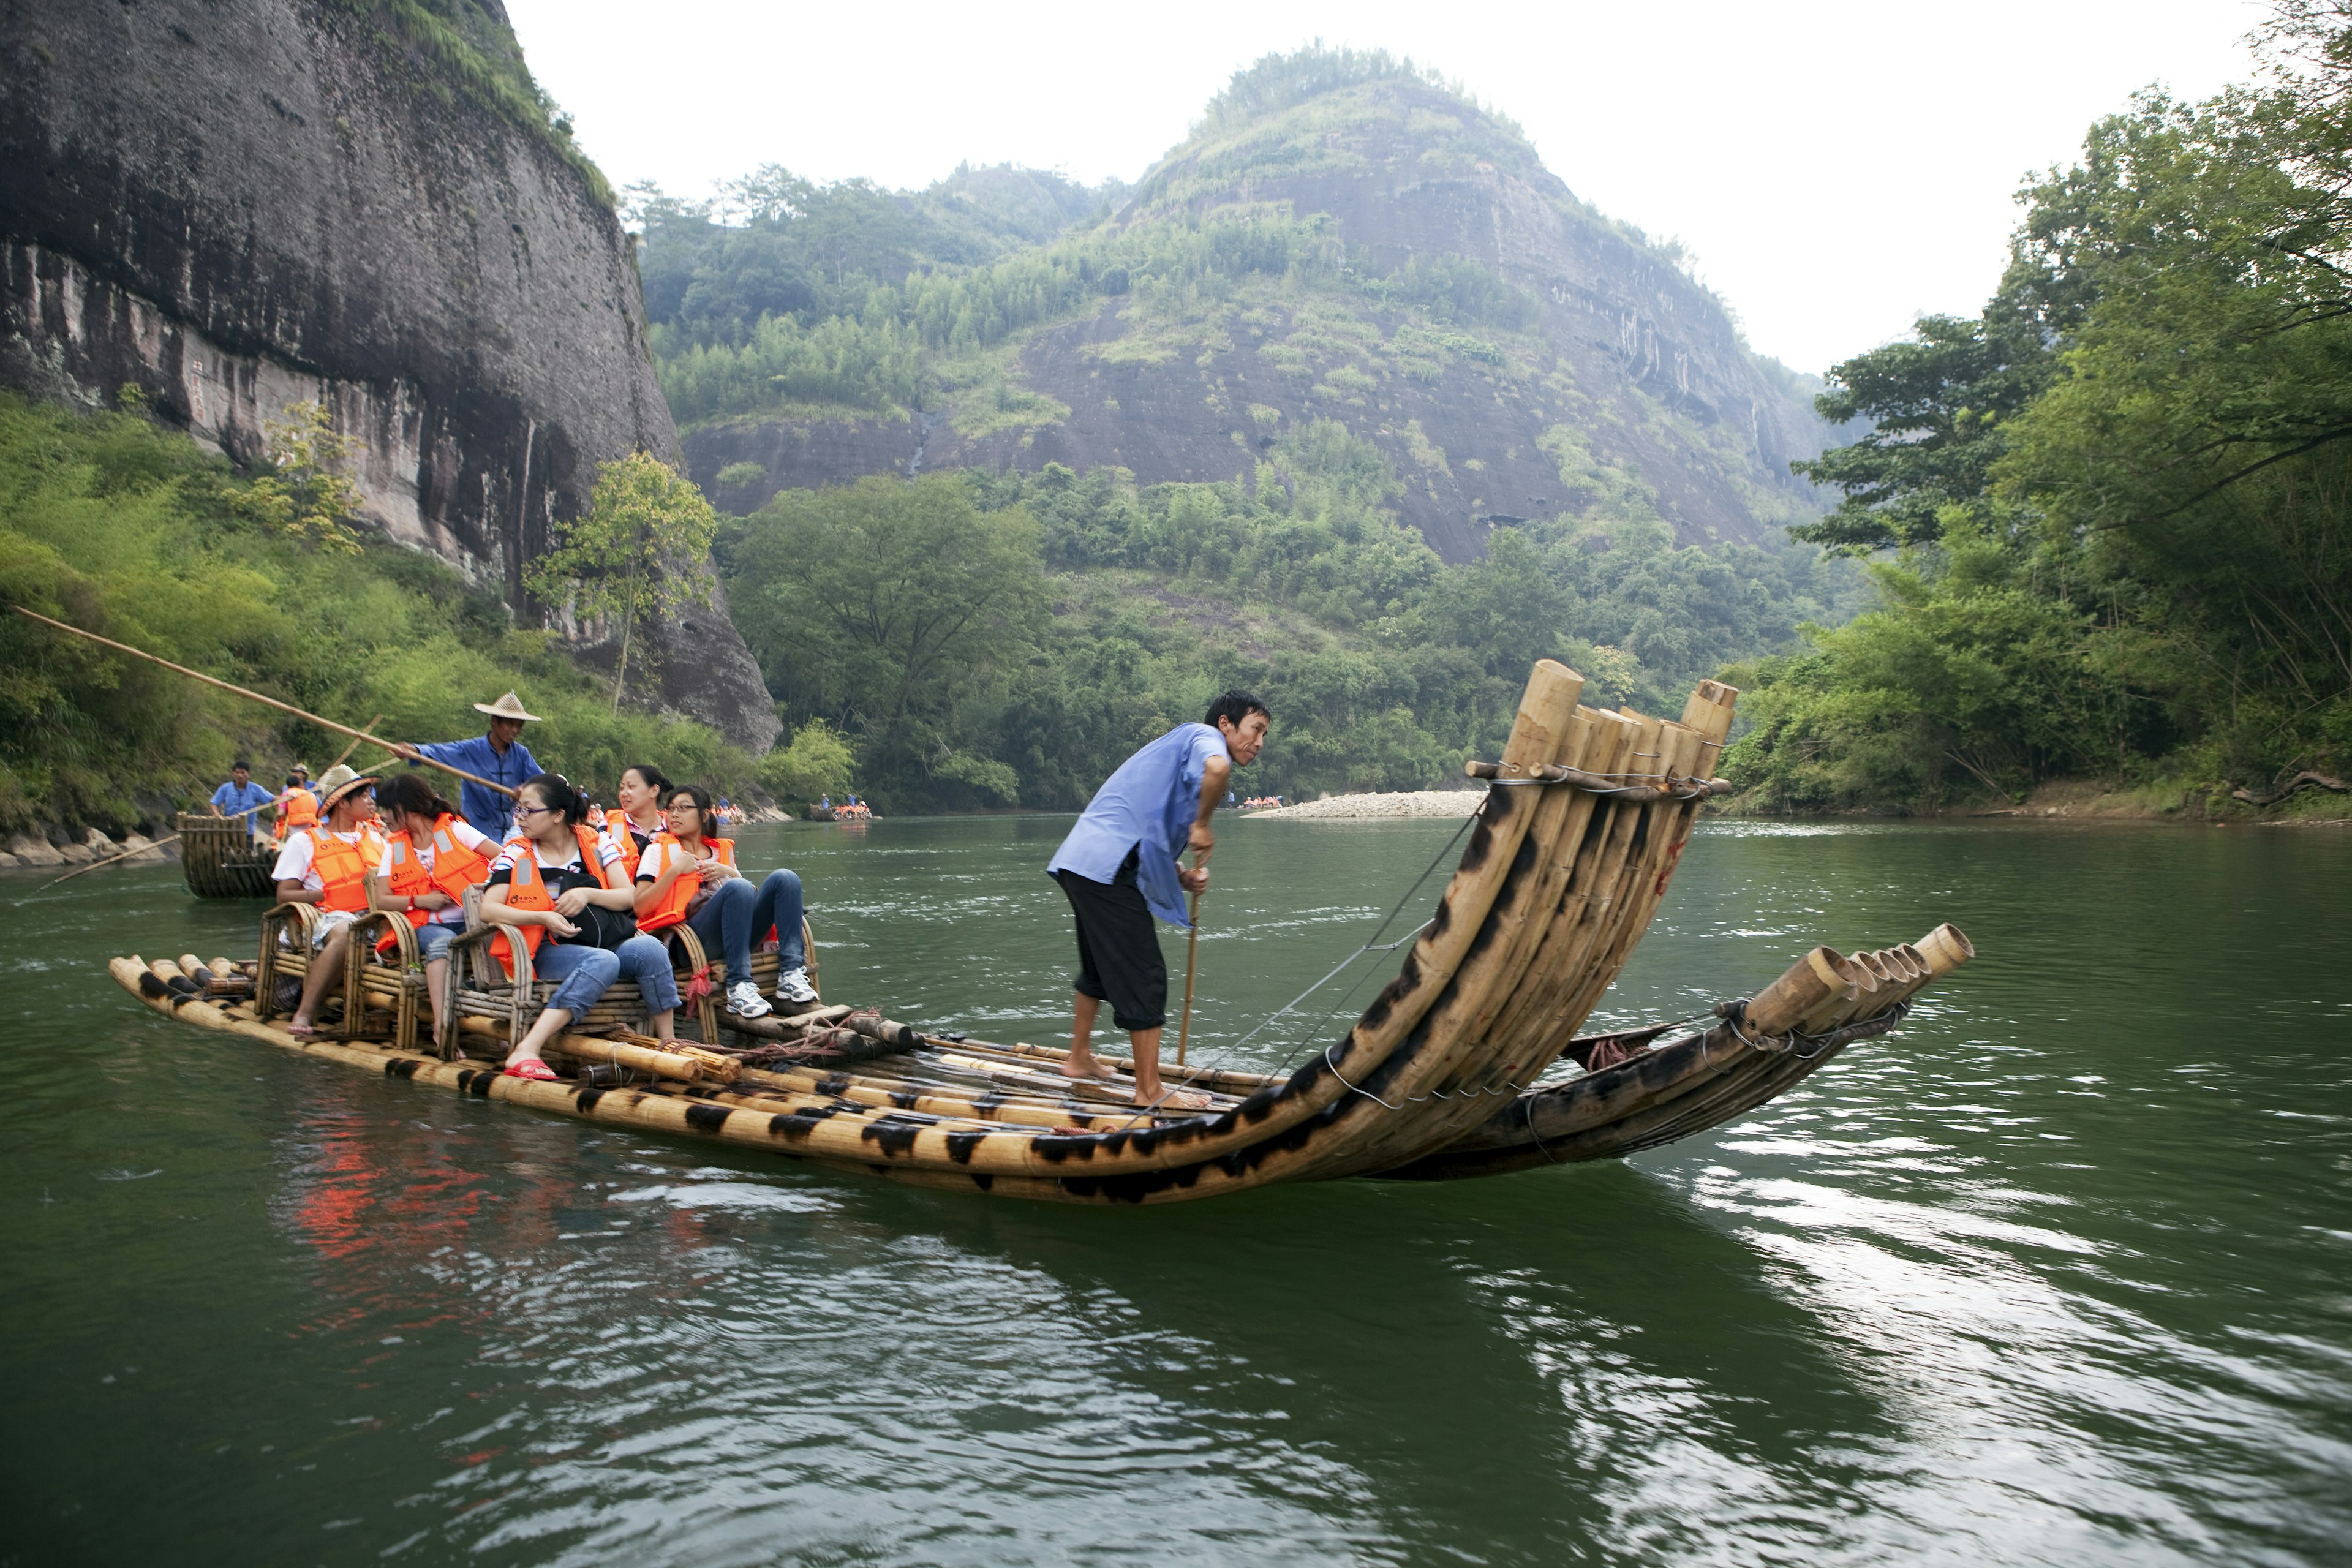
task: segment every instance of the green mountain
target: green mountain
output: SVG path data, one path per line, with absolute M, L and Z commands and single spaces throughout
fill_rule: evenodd
M 1448 85 L 1383 55 L 1308 50 L 1240 72 L 1193 132 L 1127 193 L 1090 191 L 1023 170 L 970 171 L 919 195 L 747 180 L 732 227 L 667 203 L 647 208 L 644 267 L 662 375 L 696 478 L 740 511 L 775 493 L 877 473 L 972 466 L 1004 472 L 1124 468 L 1138 483 L 1233 481 L 1255 489 L 1263 459 L 1309 422 L 1331 419 L 1380 453 L 1399 479 L 1391 507 L 1449 563 L 1477 559 L 1496 529 L 1557 517 L 1664 521 L 1682 543 L 1755 542 L 1819 512 L 1815 491 L 1788 470 L 1823 445 L 1809 382 L 1746 349 L 1728 310 L 1682 268 L 1679 250 L 1595 212 L 1544 167 L 1516 126 Z

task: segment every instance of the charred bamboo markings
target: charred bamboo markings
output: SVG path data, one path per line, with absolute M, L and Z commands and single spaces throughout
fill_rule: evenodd
M 886 1061 L 749 1067 L 726 1049 L 632 1035 L 622 1018 L 561 1040 L 557 1064 L 641 1074 L 634 1088 L 506 1079 L 482 1059 L 442 1061 L 400 1046 L 393 991 L 347 985 L 345 1037 L 299 1040 L 266 1022 L 270 974 L 295 979 L 310 957 L 296 915 L 279 918 L 259 963 L 119 959 L 110 970 L 148 1006 L 183 1021 L 476 1098 L 644 1129 L 751 1145 L 844 1170 L 965 1192 L 1107 1205 L 1179 1201 L 1278 1182 L 1377 1173 L 1421 1177 L 1484 1174 L 1565 1159 L 1608 1158 L 1716 1125 L 1797 1081 L 1851 1038 L 1891 1024 L 1906 997 L 1970 956 L 1956 931 L 1850 957 L 1821 948 L 1715 1029 L 1658 1044 L 1659 1030 L 1632 1031 L 1579 1058 L 1582 1077 L 1536 1087 L 1652 921 L 1687 843 L 1701 802 L 1664 786 L 1706 774 L 1728 730 L 1730 689 L 1702 686 L 1679 723 L 1579 706 L 1581 681 L 1559 665 L 1542 665 L 1533 673 L 1498 767 L 1507 768 L 1427 925 L 1412 935 L 1391 981 L 1347 1033 L 1287 1076 L 1218 1071 L 1186 1080 L 1213 1097 L 1203 1114 L 1155 1117 L 1099 1087 L 1060 1078 L 1061 1052 L 1033 1046 L 921 1037 L 870 1011 L 845 1032 L 904 1046 Z M 458 1043 L 502 1056 L 511 1011 L 499 999 L 478 1037 Z M 1562 768 L 1631 785 L 1607 791 L 1543 782 Z

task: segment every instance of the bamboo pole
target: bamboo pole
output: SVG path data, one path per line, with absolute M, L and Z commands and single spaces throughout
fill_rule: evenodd
M 183 836 L 178 832 L 138 848 L 129 849 L 75 868 L 37 888 L 26 899 L 67 880 L 86 873 L 176 841 Z M 225 816 L 221 820 L 232 821 L 240 816 L 248 816 L 273 805 L 274 801 Z
M 1180 1037 L 1175 1064 L 1180 1068 L 1185 1066 L 1189 1035 L 1189 1023 L 1194 997 L 1199 919 L 1200 894 L 1195 890 L 1190 896 L 1188 909 L 1187 967 L 1180 1025 Z M 1195 851 L 1193 869 L 1199 869 L 1199 855 Z
M 718 1081 L 731 1081 L 740 1068 L 731 1058 L 644 1046 L 577 1034 L 560 1033 L 546 1045 L 551 1053 L 580 1060 L 608 1064 L 687 1083 L 698 1082 L 706 1077 Z M 507 1043 L 507 1026 L 495 1021 L 465 1015 L 457 1020 L 462 1032 Z
M 401 755 L 401 746 L 367 732 L 344 726 L 263 694 L 215 678 L 145 651 L 38 614 L 22 605 L 14 605 L 16 612 L 40 623 L 153 663 L 223 690 L 255 700 L 340 734 L 383 747 L 396 756 Z M 422 755 L 416 760 L 462 779 L 514 797 L 517 790 L 471 773 L 446 763 Z

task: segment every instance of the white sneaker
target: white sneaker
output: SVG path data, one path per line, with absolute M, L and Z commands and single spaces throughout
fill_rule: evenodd
M 743 1018 L 756 1018 L 767 1016 L 772 1009 L 760 993 L 754 982 L 745 979 L 730 984 L 727 994 L 727 1009 Z
M 789 1005 L 805 1005 L 818 1000 L 818 993 L 809 983 L 805 968 L 797 967 L 781 972 L 773 993 L 778 1002 Z

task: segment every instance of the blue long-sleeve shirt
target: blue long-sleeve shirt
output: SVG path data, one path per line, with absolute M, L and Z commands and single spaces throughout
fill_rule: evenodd
M 1137 886 L 1156 916 L 1180 927 L 1189 926 L 1177 862 L 1198 815 L 1202 781 L 1210 758 L 1231 756 L 1221 731 L 1206 723 L 1185 723 L 1139 750 L 1102 784 L 1048 865 L 1048 875 L 1066 868 L 1096 882 L 1112 883 L 1129 849 L 1139 847 Z
M 249 781 L 241 789 L 232 781 L 222 784 L 211 797 L 212 804 L 227 816 L 248 815 L 268 806 L 276 797 L 274 793 L 262 785 Z
M 485 735 L 462 741 L 419 744 L 415 748 L 420 753 L 513 789 L 543 770 L 519 739 L 500 756 Z M 471 782 L 463 782 L 459 804 L 463 815 L 473 827 L 499 844 L 513 836 L 513 798 Z

